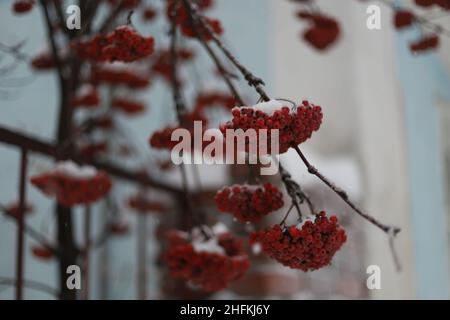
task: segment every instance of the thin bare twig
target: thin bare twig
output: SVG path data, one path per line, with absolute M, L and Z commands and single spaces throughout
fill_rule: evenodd
M 197 24 L 201 30 L 205 30 L 217 46 L 232 63 L 241 73 L 250 86 L 253 86 L 260 96 L 263 101 L 269 101 L 270 99 L 265 91 L 262 86 L 264 86 L 264 82 L 261 78 L 257 77 L 238 61 L 238 60 L 231 52 L 215 34 L 211 27 L 195 6 L 190 0 L 183 0 L 184 4 L 188 8 L 188 12 L 190 16 Z
M 346 192 L 337 186 L 326 177 L 317 170 L 307 159 L 298 146 L 293 146 L 293 147 L 307 168 L 309 173 L 316 176 L 323 182 L 353 209 L 357 213 L 362 217 L 388 234 L 392 233 L 394 237 L 399 231 L 400 233 L 400 228 L 386 225 L 380 222 L 373 217 L 368 214 L 364 212 L 353 203 L 349 198 Z
M 23 282 L 23 286 L 28 288 L 46 293 L 52 295 L 50 296 L 58 297 L 59 294 L 57 290 L 43 283 L 34 280 L 30 280 L 24 279 Z M 15 286 L 17 281 L 18 280 L 6 277 L 0 277 L 0 286 Z

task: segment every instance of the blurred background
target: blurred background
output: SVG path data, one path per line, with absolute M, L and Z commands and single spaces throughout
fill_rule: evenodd
M 336 255 L 331 266 L 318 271 L 306 273 L 286 268 L 254 252 L 252 267 L 244 279 L 208 298 L 352 299 L 448 299 L 450 290 L 449 266 L 450 134 L 450 37 L 442 37 L 440 48 L 435 52 L 415 56 L 407 48 L 419 31 L 414 29 L 399 33 L 392 28 L 392 11 L 376 1 L 335 0 L 316 0 L 320 8 L 340 20 L 342 35 L 336 46 L 325 52 L 317 52 L 301 40 L 302 23 L 295 17 L 296 3 L 285 0 L 218 0 L 210 15 L 222 20 L 225 42 L 246 66 L 265 81 L 268 92 L 274 97 L 301 101 L 306 99 L 324 108 L 323 127 L 302 147 L 312 162 L 374 216 L 385 223 L 402 227 L 395 244 L 402 268 L 400 272 L 396 271 L 386 235 L 354 214 L 340 199 L 307 173 L 295 154 L 282 155 L 281 161 L 312 197 L 326 211 L 337 215 L 348 232 L 348 241 Z M 161 249 L 156 235 L 163 222 L 159 216 L 139 217 L 122 203 L 135 189 L 134 185 L 122 183 L 114 190 L 120 213 L 132 227 L 128 235 L 110 239 L 92 253 L 91 297 L 97 299 L 137 299 L 138 252 L 136 237 L 139 225 L 145 224 L 147 241 L 144 250 L 147 261 L 146 299 L 174 297 L 157 258 Z M 53 73 L 36 74 L 25 64 L 19 66 L 8 79 L 0 78 L 0 125 L 51 140 L 54 136 L 57 113 L 56 77 Z M 122 123 L 134 144 L 150 158 L 149 166 L 161 156 L 150 151 L 147 141 L 150 134 L 175 119 L 164 109 L 171 107 L 171 94 L 165 86 L 156 85 L 140 95 L 149 105 L 147 114 Z M 25 17 L 14 16 L 10 10 L 11 1 L 0 1 L 0 43 L 24 42 L 24 51 L 34 55 L 46 45 L 41 11 L 37 8 Z M 14 279 L 16 226 L 14 221 L 0 215 L 0 299 L 13 299 L 15 290 L 5 279 Z M 4 204 L 16 200 L 20 155 L 17 149 L 0 144 L 0 203 Z M 55 220 L 51 202 L 29 185 L 28 198 L 37 210 L 26 221 L 52 240 L 55 236 Z M 25 278 L 46 283 L 51 288 L 57 288 L 57 262 L 37 260 L 29 250 L 35 243 L 27 237 Z M 227 183 L 241 179 L 239 169 L 222 166 L 200 166 L 204 196 Z M 157 47 L 168 29 L 158 23 L 149 27 L 135 17 L 132 22 L 141 33 L 155 35 Z M 366 26 L 367 6 L 375 3 L 381 7 L 381 30 L 369 30 Z M 366 287 L 367 268 L 372 265 L 380 266 L 382 288 L 371 290 Z M 93 208 L 94 232 L 100 232 L 107 206 L 101 202 Z M 30 175 L 50 166 L 50 160 L 34 154 L 30 160 Z M 177 172 L 164 172 L 153 167 L 148 170 L 157 177 L 176 185 L 181 184 Z M 204 89 L 224 88 L 219 79 L 199 77 L 200 84 Z M 26 288 L 25 299 L 55 299 L 51 294 Z M 196 64 L 200 70 L 215 69 L 207 57 L 201 54 Z M 77 238 L 81 241 L 82 209 L 75 211 Z M 242 82 L 239 87 L 245 96 L 256 100 L 252 90 Z M 444 16 L 438 19 L 442 26 L 450 29 L 450 20 Z M 192 39 L 188 45 L 200 53 L 201 47 Z M 136 165 L 134 160 L 114 159 L 126 165 Z M 224 113 L 214 116 L 223 121 L 229 117 Z M 232 226 L 234 222 L 221 216 L 221 220 Z M 398 2 L 410 7 L 412 1 L 406 0 Z M 194 189 L 194 177 L 189 176 Z

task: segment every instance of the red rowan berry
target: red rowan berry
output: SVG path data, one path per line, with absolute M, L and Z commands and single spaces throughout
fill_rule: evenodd
M 342 246 L 346 239 L 345 231 L 340 226 L 335 216 L 328 218 L 324 211 L 315 216 L 314 222 L 308 220 L 302 225 L 283 228 L 279 225 L 275 225 L 269 229 L 252 233 L 250 240 L 251 243 L 260 243 L 264 252 L 282 264 L 291 268 L 309 271 L 319 269 L 330 264 L 334 255 Z
M 278 189 L 278 188 L 269 183 L 267 183 L 262 186 L 236 185 L 230 187 L 226 187 L 218 191 L 215 197 L 215 201 L 219 211 L 230 213 L 237 219 L 242 222 L 248 222 L 246 221 L 256 222 L 266 215 L 284 206 L 283 195 Z

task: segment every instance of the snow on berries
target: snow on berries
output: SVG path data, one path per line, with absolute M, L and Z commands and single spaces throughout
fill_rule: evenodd
M 33 8 L 35 4 L 35 0 L 16 0 L 13 2 L 13 6 L 12 8 L 15 13 L 20 14 L 29 12 Z
M 291 147 L 299 145 L 311 137 L 313 132 L 317 131 L 320 127 L 323 117 L 321 107 L 312 104 L 307 101 L 303 101 L 302 105 L 292 109 L 286 106 L 282 102 L 276 100 L 260 103 L 251 107 L 237 107 L 232 109 L 232 120 L 221 126 L 221 130 L 225 138 L 227 134 L 227 129 L 241 129 L 245 131 L 249 129 L 256 129 L 259 142 L 261 135 L 259 129 L 267 129 L 267 142 L 268 152 L 271 153 L 271 130 L 275 129 L 279 129 L 279 154 L 285 153 Z M 251 142 L 246 139 L 245 151 L 249 152 L 249 143 Z
M 250 240 L 252 244 L 258 243 L 262 246 L 262 250 L 271 257 L 287 267 L 304 271 L 313 271 L 329 265 L 334 255 L 342 246 L 346 241 L 346 233 L 339 224 L 336 216 L 327 217 L 325 212 L 321 212 L 315 216 L 314 221 L 308 219 L 302 224 L 287 227 L 283 227 L 277 224 L 269 229 L 252 233 Z
M 164 255 L 164 261 L 166 262 L 170 275 L 175 278 L 185 280 L 189 285 L 207 292 L 213 292 L 221 290 L 227 287 L 229 283 L 242 277 L 249 267 L 249 259 L 243 248 L 242 242 L 227 231 L 220 228 L 212 228 L 210 237 L 206 238 L 197 227 L 189 233 L 178 231 L 171 232 L 168 238 L 169 242 L 168 247 Z
M 70 207 L 75 205 L 88 204 L 92 203 L 104 197 L 109 191 L 112 185 L 110 178 L 104 172 L 98 171 L 93 167 L 89 166 L 80 166 L 71 161 L 63 161 L 57 163 L 53 169 L 38 175 L 31 177 L 31 183 L 47 196 L 55 197 L 58 202 L 63 206 Z
M 232 214 L 235 218 L 242 222 L 256 222 L 268 214 L 283 207 L 283 195 L 276 186 L 269 183 L 267 183 L 262 186 L 238 185 L 223 188 L 216 193 L 215 201 L 219 211 Z
M 112 62 L 116 61 L 127 62 L 132 62 L 146 57 L 153 53 L 154 47 L 154 37 L 145 37 L 139 34 L 136 30 L 129 26 L 124 25 L 118 27 L 113 31 L 106 35 L 98 35 L 86 41 L 78 41 L 73 43 L 72 46 L 75 50 L 80 58 L 100 62 Z
M 308 29 L 304 31 L 303 35 L 303 39 L 313 47 L 319 51 L 323 51 L 327 49 L 336 42 L 340 34 L 340 29 L 339 24 L 336 19 L 328 16 L 321 13 L 313 13 L 306 11 L 302 10 L 297 13 L 298 18 L 308 21 L 310 25 Z

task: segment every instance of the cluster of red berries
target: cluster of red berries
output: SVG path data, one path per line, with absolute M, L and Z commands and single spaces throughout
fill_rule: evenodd
M 151 71 L 155 74 L 161 76 L 165 80 L 171 84 L 172 78 L 172 67 L 173 69 L 171 58 L 171 51 L 164 49 L 159 51 L 154 55 L 155 57 L 154 61 L 151 67 Z M 195 53 L 191 50 L 186 48 L 179 48 L 176 53 L 177 55 L 177 61 L 180 65 L 193 59 Z M 176 80 L 179 81 L 179 79 Z
M 45 246 L 41 245 L 36 245 L 31 248 L 32 255 L 37 258 L 41 260 L 47 261 L 53 258 L 54 256 L 54 252 L 50 249 Z
M 79 155 L 84 159 L 91 159 L 107 152 L 108 150 L 108 144 L 105 142 L 96 142 L 94 143 L 90 143 L 83 146 L 79 148 Z
M 396 10 L 394 16 L 394 24 L 395 28 L 399 30 L 408 27 L 412 25 L 416 18 L 414 14 L 411 11 L 407 10 Z
M 31 177 L 31 183 L 43 192 L 46 196 L 54 196 L 61 205 L 68 207 L 76 205 L 92 203 L 104 197 L 109 191 L 112 185 L 110 178 L 104 173 L 90 170 L 89 175 L 73 174 L 68 171 L 73 171 L 74 165 L 68 170 L 58 168 L 36 176 Z
M 128 206 L 139 213 L 166 213 L 168 209 L 167 206 L 160 202 L 149 199 L 144 195 L 140 194 L 136 194 L 128 199 Z
M 145 22 L 149 22 L 154 20 L 155 19 L 157 15 L 157 11 L 152 7 L 148 6 L 149 7 L 144 8 L 142 13 L 142 17 Z
M 86 108 L 90 109 L 98 107 L 100 104 L 100 95 L 98 91 L 95 87 L 91 86 L 84 86 L 83 88 L 82 86 L 76 96 L 72 99 L 71 103 L 72 107 L 79 107 Z
M 321 13 L 314 13 L 302 10 L 297 13 L 298 17 L 303 20 L 306 20 L 310 23 L 310 27 L 304 31 L 303 35 L 303 39 L 308 43 L 318 50 L 322 51 L 328 48 L 335 43 L 339 36 L 340 32 L 340 28 L 339 24 L 336 19 L 328 16 Z
M 11 217 L 17 219 L 19 218 L 20 210 L 19 205 L 18 203 L 14 203 L 12 204 L 11 204 L 5 208 L 5 214 L 6 214 Z M 29 204 L 25 204 L 23 215 L 27 215 L 33 212 L 33 207 Z
M 202 25 L 198 25 L 194 26 L 191 21 L 188 20 L 181 24 L 181 30 L 184 36 L 191 38 L 199 37 L 205 41 L 211 41 L 214 34 L 219 35 L 223 35 L 223 29 L 220 21 L 216 19 L 205 17 L 204 21 L 209 27 L 209 29 Z M 211 34 L 210 29 L 212 32 Z
M 137 73 L 130 69 L 123 69 L 119 70 L 113 68 L 104 67 L 93 69 L 91 73 L 91 82 L 95 84 L 102 83 L 115 86 L 119 85 L 134 89 L 139 89 L 148 87 L 150 83 L 148 77 L 143 74 Z
M 432 34 L 430 35 L 421 37 L 419 40 L 415 41 L 410 44 L 410 48 L 411 52 L 416 53 L 420 53 L 435 49 L 439 46 L 439 39 L 438 35 Z
M 112 62 L 117 61 L 128 62 L 132 62 L 146 57 L 153 53 L 154 41 L 154 37 L 144 37 L 137 32 L 136 30 L 129 26 L 119 26 L 113 31 L 105 36 L 103 35 L 98 35 L 89 40 L 76 42 L 72 45 L 80 58 L 100 62 Z
M 169 126 L 161 130 L 155 131 L 151 136 L 149 140 L 150 145 L 154 148 L 171 150 L 173 148 L 180 142 L 176 141 L 171 141 L 171 137 L 173 132 L 177 129 L 182 128 L 189 130 L 193 136 L 194 125 L 194 121 L 201 121 L 203 125 L 202 127 L 204 131 L 206 123 L 207 125 L 207 120 L 202 113 L 197 110 L 193 111 L 182 115 L 181 120 L 181 125 L 177 126 Z M 192 151 L 194 148 L 194 141 L 192 141 Z M 204 147 L 205 145 L 201 146 Z
M 111 222 L 107 225 L 108 231 L 110 234 L 118 236 L 124 235 L 128 234 L 130 230 L 130 226 L 128 222 L 124 221 L 115 221 Z
M 132 9 L 136 7 L 140 4 L 141 0 L 105 0 L 111 5 L 117 7 L 120 5 L 120 9 L 125 10 L 127 10 Z
M 209 107 L 214 106 L 222 107 L 228 110 L 232 109 L 233 107 L 237 105 L 237 101 L 232 95 L 218 91 L 212 91 L 210 92 L 206 92 L 200 93 L 197 97 L 195 106 L 196 110 L 201 111 Z
M 330 264 L 334 255 L 341 247 L 346 240 L 346 232 L 339 226 L 336 216 L 327 217 L 324 211 L 317 214 L 314 221 L 306 220 L 301 227 L 291 226 L 283 229 L 280 225 L 276 225 L 265 231 L 259 231 L 252 233 L 250 243 L 260 243 L 264 252 L 277 261 L 286 266 L 304 271 L 309 271 L 316 270 Z
M 24 13 L 28 12 L 32 9 L 35 4 L 35 0 L 15 0 L 12 8 L 15 13 Z
M 283 207 L 283 195 L 277 187 L 269 183 L 267 183 L 262 186 L 235 185 L 230 187 L 226 187 L 218 191 L 214 198 L 219 211 L 230 213 L 237 219 L 242 222 L 256 222 L 266 215 Z
M 114 127 L 114 123 L 113 119 L 110 115 L 106 114 L 105 115 L 97 116 L 92 118 L 91 120 L 95 128 L 106 130 L 109 130 L 113 128 Z
M 267 142 L 268 152 L 271 153 L 271 129 L 279 129 L 279 150 L 280 154 L 286 152 L 291 146 L 296 146 L 310 138 L 313 132 L 319 130 L 323 116 L 321 107 L 311 104 L 306 100 L 294 110 L 280 104 L 280 108 L 270 114 L 259 107 L 269 104 L 274 105 L 278 101 L 271 101 L 269 102 L 260 104 L 253 107 L 246 107 L 234 108 L 232 111 L 233 119 L 219 127 L 226 138 L 226 129 L 243 129 L 244 133 L 248 129 L 256 129 L 259 138 L 259 129 L 268 129 Z M 246 151 L 248 151 L 250 142 L 246 138 Z
M 433 6 L 434 5 L 441 7 L 443 9 L 450 10 L 450 1 L 446 0 L 415 0 L 415 4 L 419 6 L 428 8 Z
M 194 26 L 192 20 L 189 16 L 189 14 L 181 1 L 177 1 L 169 0 L 167 4 L 166 14 L 168 19 L 172 19 L 172 14 L 175 14 L 175 19 L 176 24 L 180 27 L 182 34 L 187 37 L 194 38 L 198 36 L 202 39 L 206 41 L 212 40 L 212 35 L 207 28 L 202 25 L 198 24 Z M 215 34 L 220 35 L 224 32 L 221 24 L 219 20 L 207 17 L 204 17 L 203 21 L 208 25 L 210 30 Z M 210 0 L 201 0 L 196 3 L 197 8 L 201 11 L 207 10 L 212 6 L 213 2 Z
M 116 109 L 121 111 L 129 115 L 135 115 L 143 112 L 147 109 L 146 108 L 145 104 L 139 101 L 129 99 L 121 98 L 114 98 L 111 103 L 111 106 Z
M 189 242 L 189 237 L 184 233 L 178 232 L 172 234 L 169 240 L 169 245 L 164 255 L 164 259 L 168 266 L 169 272 L 172 277 L 185 280 L 191 285 L 207 292 L 213 292 L 221 290 L 227 287 L 230 282 L 242 277 L 249 267 L 249 260 L 243 249 L 242 242 L 228 233 L 217 235 L 207 240 L 203 239 L 194 239 Z
M 53 69 L 55 66 L 55 62 L 51 53 L 46 52 L 38 54 L 31 59 L 31 67 L 36 70 L 46 70 Z

